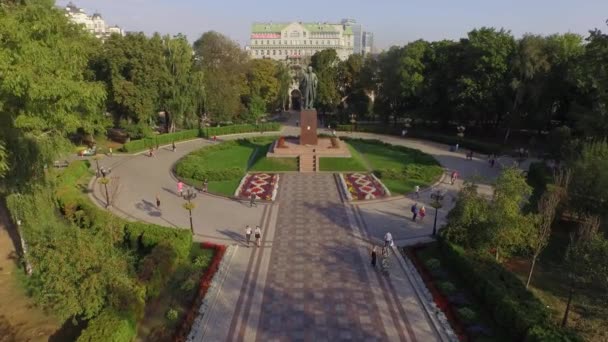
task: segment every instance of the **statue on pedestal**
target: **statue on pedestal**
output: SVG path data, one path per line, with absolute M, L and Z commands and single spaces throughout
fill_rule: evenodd
M 302 109 L 314 109 L 314 105 L 316 98 L 317 93 L 318 79 L 316 75 L 313 71 L 312 65 L 311 67 L 310 65 L 300 81 L 300 87 L 299 87 L 303 97 Z

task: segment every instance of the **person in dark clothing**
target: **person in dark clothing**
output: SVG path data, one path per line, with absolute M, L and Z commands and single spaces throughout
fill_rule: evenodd
M 376 268 L 377 256 L 376 247 L 375 245 L 372 249 L 371 254 L 371 264 L 373 268 Z

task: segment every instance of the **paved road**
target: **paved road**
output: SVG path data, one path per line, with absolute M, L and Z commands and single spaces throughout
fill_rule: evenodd
M 411 195 L 380 201 L 364 202 L 353 205 L 342 202 L 333 174 L 287 174 L 281 178 L 278 199 L 274 204 L 249 208 L 247 203 L 202 194 L 194 200 L 196 207 L 193 212 L 195 239 L 237 245 L 228 274 L 216 299 L 208 310 L 209 319 L 195 340 L 216 341 L 312 341 L 322 340 L 385 341 L 438 341 L 438 335 L 422 308 L 409 279 L 398 263 L 395 255 L 391 255 L 391 279 L 381 276 L 369 266 L 368 253 L 372 244 L 379 244 L 385 232 L 390 231 L 399 243 L 405 244 L 428 238 L 432 228 L 432 209 L 428 206 L 430 189 L 424 190 L 419 199 Z M 111 211 L 124 217 L 175 227 L 189 227 L 187 211 L 182 208 L 183 200 L 175 195 L 176 182 L 171 173 L 172 165 L 185 154 L 212 143 L 199 139 L 178 144 L 177 153 L 163 147 L 154 158 L 142 155 L 105 157 L 99 164 L 113 169 L 112 176 L 119 178 L 120 188 Z M 489 168 L 486 160 L 467 161 L 461 153 L 449 152 L 447 146 L 422 141 L 369 134 L 354 134 L 355 137 L 379 139 L 390 143 L 419 149 L 434 156 L 448 172 L 456 168 L 464 179 L 479 178 L 482 192 L 491 193 L 490 183 L 498 175 L 498 170 Z M 243 233 L 245 224 L 260 225 L 263 229 L 263 248 L 248 248 L 244 245 Z M 438 183 L 433 189 L 441 189 L 448 194 L 439 217 L 440 224 L 451 206 L 453 197 L 461 185 L 461 179 L 456 184 Z M 427 206 L 428 217 L 422 222 L 411 222 L 408 207 L 416 201 Z M 281 134 L 297 134 L 297 128 L 286 126 Z M 99 186 L 95 186 L 93 198 L 100 202 L 102 197 Z M 161 211 L 155 208 L 155 196 L 158 192 L 161 198 Z

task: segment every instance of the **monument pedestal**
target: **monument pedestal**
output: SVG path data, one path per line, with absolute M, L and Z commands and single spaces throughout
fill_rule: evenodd
M 300 145 L 317 145 L 318 141 L 317 134 L 317 111 L 314 109 L 303 109 L 300 113 L 300 125 L 301 129 L 300 136 Z

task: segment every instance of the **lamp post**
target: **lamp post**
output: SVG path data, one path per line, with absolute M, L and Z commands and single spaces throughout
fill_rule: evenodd
M 183 204 L 184 209 L 188 210 L 189 214 L 190 229 L 192 234 L 193 235 L 194 235 L 193 226 L 192 211 L 195 207 L 195 204 L 191 202 L 197 195 L 195 191 L 190 187 L 189 187 L 184 195 L 184 198 L 187 202 Z
M 438 209 L 442 207 L 442 202 L 445 196 L 445 194 L 438 190 L 432 193 L 431 194 L 431 198 L 433 201 L 431 204 L 432 207 L 435 208 L 435 214 L 433 230 L 432 235 L 436 236 L 437 225 Z
M 100 185 L 101 184 L 104 185 L 105 189 L 106 203 L 106 207 L 107 209 L 110 205 L 110 202 L 108 189 L 108 185 L 110 181 L 105 175 L 99 180 Z

